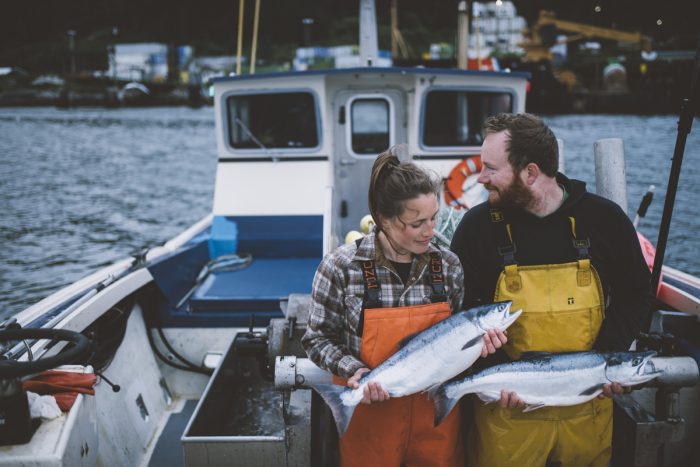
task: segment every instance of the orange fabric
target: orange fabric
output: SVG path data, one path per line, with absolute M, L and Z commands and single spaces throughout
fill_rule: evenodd
M 642 234 L 638 231 L 637 234 L 645 261 L 650 270 L 653 271 L 653 267 L 655 259 L 656 250 L 654 245 Z M 658 295 L 662 286 L 663 273 L 661 273 L 659 282 L 657 288 L 656 294 Z
M 72 406 L 79 393 L 94 395 L 95 391 L 93 387 L 96 381 L 96 375 L 88 373 L 79 373 L 56 370 L 49 370 L 41 373 L 22 383 L 25 391 L 29 391 L 44 395 L 53 395 L 57 402 L 57 404 L 62 411 L 67 412 Z
M 340 463 L 342 467 L 375 465 L 390 466 L 463 466 L 464 454 L 460 430 L 460 410 L 454 410 L 438 428 L 434 427 L 434 405 L 425 394 L 421 393 L 368 405 L 360 404 L 355 411 L 347 431 L 340 440 Z M 404 338 L 424 330 L 450 316 L 450 308 L 448 302 L 407 307 L 372 309 L 365 309 L 362 343 L 360 359 L 371 369 L 376 367 L 398 350 L 398 343 Z

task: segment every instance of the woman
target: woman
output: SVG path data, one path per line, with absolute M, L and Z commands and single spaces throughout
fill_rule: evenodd
M 401 155 L 406 153 L 405 146 L 394 146 L 378 156 L 373 166 L 368 196 L 370 213 L 377 225 L 366 237 L 341 247 L 325 257 L 319 266 L 312 286 L 312 304 L 307 331 L 301 342 L 310 359 L 335 375 L 334 382 L 356 388 L 362 375 L 394 353 L 400 340 L 427 328 L 460 309 L 463 296 L 463 271 L 458 259 L 452 252 L 439 250 L 430 243 L 439 206 L 438 199 L 439 181 Z M 357 408 L 347 431 L 340 441 L 340 460 L 342 466 L 462 465 L 464 456 L 459 426 L 460 412 L 455 409 L 439 427 L 433 427 L 434 411 L 432 403 L 424 393 L 392 399 L 379 383 L 371 382 L 364 392 L 363 406 Z M 506 342 L 505 334 L 491 330 L 486 336 L 483 357 Z M 438 258 L 432 263 L 442 266 L 441 271 L 429 270 L 431 258 Z M 363 270 L 371 272 L 366 282 Z

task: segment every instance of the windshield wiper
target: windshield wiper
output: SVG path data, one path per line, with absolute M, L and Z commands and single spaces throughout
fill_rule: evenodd
M 237 118 L 236 116 L 235 121 L 257 145 L 267 153 L 269 149 L 265 146 L 263 144 L 238 117 Z

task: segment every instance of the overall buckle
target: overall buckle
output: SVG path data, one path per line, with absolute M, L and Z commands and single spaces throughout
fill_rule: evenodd
M 590 242 L 588 238 L 583 239 L 573 239 L 572 242 L 574 247 L 578 253 L 578 259 L 585 259 L 589 258 L 588 250 L 590 247 Z
M 516 252 L 516 247 L 514 243 L 506 246 L 499 246 L 498 249 L 499 254 L 504 258 L 504 265 L 508 265 L 516 263 L 514 256 Z

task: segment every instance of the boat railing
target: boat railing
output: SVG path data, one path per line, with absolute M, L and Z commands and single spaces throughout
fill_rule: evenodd
M 324 256 L 335 249 L 338 245 L 338 223 L 333 216 L 333 202 L 334 190 L 332 186 L 327 186 L 324 192 L 323 230 L 323 254 Z

